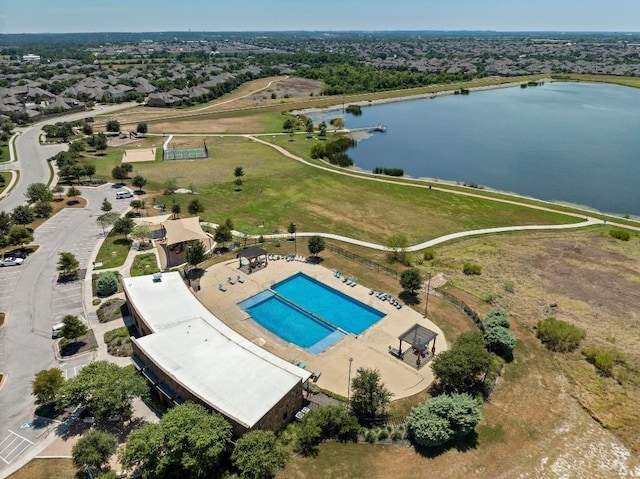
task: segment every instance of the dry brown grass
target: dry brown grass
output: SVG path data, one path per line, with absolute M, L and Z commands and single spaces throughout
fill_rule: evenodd
M 32 460 L 19 470 L 7 477 L 10 479 L 73 479 L 77 477 L 77 469 L 73 464 L 71 459 L 64 458 L 48 459 L 39 459 L 37 458 Z

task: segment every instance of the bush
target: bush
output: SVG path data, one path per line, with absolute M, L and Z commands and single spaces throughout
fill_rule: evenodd
M 369 443 L 373 443 L 376 442 L 377 438 L 375 431 L 371 430 L 368 430 L 365 435 L 365 441 Z
M 435 250 L 428 248 L 430 249 L 426 249 L 423 253 L 423 257 L 425 261 L 430 261 L 434 259 L 435 257 Z
M 507 328 L 495 324 L 490 327 L 485 326 L 484 333 L 484 338 L 488 350 L 495 353 L 508 360 L 512 357 L 512 352 L 516 344 L 516 339 L 513 333 Z
M 501 307 L 497 307 L 490 311 L 485 318 L 482 324 L 483 329 L 499 326 L 505 328 L 509 328 L 510 324 L 508 316 L 505 310 Z
M 113 294 L 117 292 L 118 288 L 118 279 L 116 274 L 112 272 L 104 272 L 99 274 L 96 285 L 97 295 L 100 296 L 108 296 Z
M 515 292 L 515 286 L 513 282 L 509 281 L 506 281 L 503 286 L 504 290 L 508 292 L 513 293 Z
M 547 348 L 556 352 L 567 352 L 575 350 L 579 345 L 581 340 L 585 338 L 586 334 L 584 330 L 564 321 L 550 317 L 538 322 L 536 335 Z
M 466 275 L 480 275 L 482 270 L 482 266 L 478 264 L 469 262 L 465 262 L 463 266 L 463 273 Z
M 481 420 L 480 404 L 469 394 L 438 395 L 419 406 L 413 408 L 407 419 L 409 437 L 418 445 L 428 447 L 439 446 L 455 439 L 468 435 Z
M 613 377 L 613 369 L 616 364 L 624 363 L 624 355 L 615 349 L 609 348 L 590 347 L 582 350 L 583 354 L 590 363 L 594 365 L 599 372 L 603 375 L 609 377 Z
M 608 234 L 614 238 L 624 241 L 629 241 L 630 237 L 630 233 L 628 231 L 620 229 L 611 229 Z

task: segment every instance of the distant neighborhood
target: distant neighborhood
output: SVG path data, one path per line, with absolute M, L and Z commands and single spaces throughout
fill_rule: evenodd
M 225 39 L 220 37 L 188 39 L 188 34 L 168 40 L 113 41 L 98 45 L 89 40 L 59 49 L 47 48 L 18 43 L 13 46 L 11 34 L 0 38 L 0 96 L 0 119 L 9 119 L 18 124 L 39 120 L 47 116 L 81 110 L 96 103 L 114 103 L 134 101 L 153 107 L 175 107 L 205 102 L 227 93 L 246 81 L 270 75 L 300 75 L 323 81 L 328 73 L 321 66 L 329 64 L 345 64 L 357 69 L 374 69 L 382 75 L 387 72 L 421 75 L 411 84 L 394 84 L 394 80 L 369 83 L 364 81 L 349 90 L 368 91 L 415 85 L 419 82 L 449 82 L 479 77 L 569 73 L 632 76 L 640 76 L 640 41 L 634 37 L 576 35 L 481 35 L 473 34 L 453 36 L 416 33 L 412 35 L 404 34 L 369 37 L 354 33 L 308 35 L 304 38 L 284 35 L 249 35 Z M 335 86 L 326 93 L 335 94 L 339 91 Z

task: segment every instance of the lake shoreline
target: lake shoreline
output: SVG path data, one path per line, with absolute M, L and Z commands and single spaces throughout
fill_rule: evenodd
M 408 101 L 429 98 L 433 99 L 445 96 L 453 95 L 461 88 L 454 88 L 449 90 L 396 97 L 380 98 L 381 99 L 357 101 L 344 103 L 350 105 L 357 105 L 362 107 L 378 105 L 395 102 Z M 339 103 L 328 107 L 315 107 L 298 110 L 292 110 L 289 114 L 296 115 L 302 115 L 315 114 L 339 110 L 343 110 L 343 104 Z M 506 83 L 465 88 L 470 92 L 475 92 L 493 90 L 497 89 L 518 87 L 527 82 L 521 81 L 515 81 Z M 551 77 L 538 80 L 538 82 L 555 82 Z

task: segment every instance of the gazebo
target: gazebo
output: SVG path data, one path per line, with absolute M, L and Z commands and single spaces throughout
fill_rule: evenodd
M 416 323 L 405 332 L 398 337 L 399 341 L 399 348 L 396 349 L 389 346 L 389 352 L 400 359 L 405 360 L 406 349 L 409 349 L 408 345 L 403 353 L 403 343 L 410 345 L 412 351 L 416 356 L 415 365 L 419 368 L 421 364 L 425 363 L 435 355 L 435 343 L 438 333 L 432 331 L 427 328 Z M 431 341 L 433 341 L 433 345 L 429 348 Z
M 163 234 L 163 238 L 160 243 L 166 258 L 166 268 L 179 265 L 186 262 L 186 246 L 190 241 L 197 240 L 201 242 L 205 248 L 205 251 L 210 251 L 214 246 L 212 238 L 203 231 L 200 225 L 199 217 L 191 217 L 183 219 L 169 220 L 161 223 Z
M 264 249 L 260 247 L 256 246 L 252 246 L 241 250 L 238 254 L 239 261 L 240 263 L 239 267 L 242 268 L 243 266 L 243 259 L 247 260 L 248 273 L 250 273 L 254 270 L 268 264 L 268 252 Z

